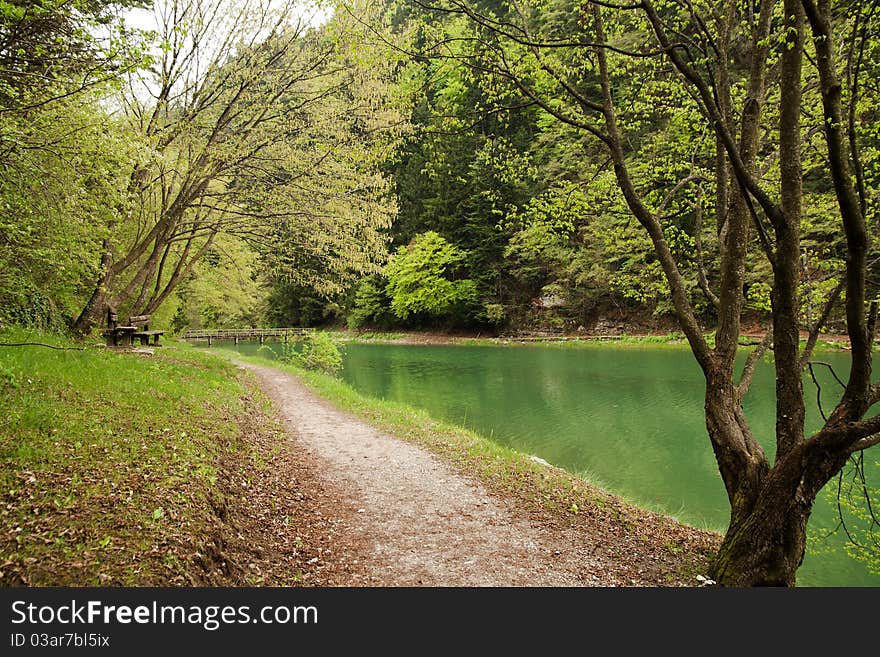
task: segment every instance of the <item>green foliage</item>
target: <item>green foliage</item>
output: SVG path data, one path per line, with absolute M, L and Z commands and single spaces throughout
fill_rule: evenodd
M 462 18 L 407 7 L 409 50 L 421 54 L 408 64 L 400 83 L 419 92 L 413 96 L 410 119 L 414 133 L 402 143 L 386 166 L 393 179 L 399 209 L 392 231 L 394 246 L 406 245 L 418 235 L 432 230 L 467 253 L 464 264 L 481 300 L 504 303 L 499 294 L 505 284 L 504 248 L 508 236 L 496 226 L 505 222 L 509 213 L 524 205 L 540 184 L 532 154 L 535 114 L 532 110 L 491 112 L 487 110 L 502 92 L 494 75 L 471 67 L 454 65 L 456 61 L 477 63 L 484 57 L 483 46 Z M 432 59 L 437 41 L 447 43 L 451 60 Z M 516 95 L 503 93 L 512 106 L 519 100 Z
M 460 317 L 477 301 L 477 289 L 473 281 L 462 277 L 463 265 L 466 259 L 466 253 L 451 244 L 434 231 L 430 231 L 414 238 L 408 246 L 400 248 L 388 264 L 385 271 L 388 282 L 386 291 L 391 300 L 391 308 L 398 317 L 405 320 L 411 317 L 420 315 L 435 318 Z
M 284 344 L 280 360 L 310 370 L 318 371 L 335 376 L 342 368 L 342 356 L 339 348 L 330 335 L 325 332 L 318 331 L 308 334 L 298 341 Z
M 869 572 L 880 575 L 880 519 L 877 515 L 876 506 L 865 502 L 880 500 L 880 483 L 877 479 L 876 475 L 880 462 L 871 460 L 872 453 L 854 455 L 839 476 L 835 487 L 834 483 L 825 489 L 824 494 L 832 505 L 837 507 L 841 526 L 846 532 L 849 539 L 845 545 L 846 552 L 853 558 L 865 563 Z M 812 549 L 821 552 L 823 548 L 821 544 L 821 537 L 814 537 L 810 542 Z
M 339 305 L 334 300 L 336 296 L 329 298 L 317 292 L 309 286 L 298 285 L 269 277 L 269 295 L 266 301 L 266 310 L 262 320 L 265 325 L 279 327 L 311 327 L 318 326 L 335 321 L 340 313 Z
M 126 27 L 119 14 L 125 9 L 146 4 L 146 0 L 65 0 L 15 1 L 1 0 L 0 8 L 0 105 L 7 110 L 14 109 L 26 111 L 31 107 L 78 93 L 145 62 L 144 35 Z
M 174 322 L 175 330 L 179 331 L 185 328 L 233 328 L 245 326 L 262 326 L 267 304 L 268 288 L 261 274 L 258 256 L 247 244 L 233 236 L 220 236 L 205 257 L 197 263 L 190 278 L 182 284 L 177 292 L 178 306 Z
M 770 285 L 764 282 L 756 282 L 748 287 L 746 294 L 746 299 L 747 307 L 769 314 L 771 310 L 771 293 L 772 289 Z
M 288 138 L 267 150 L 270 156 L 277 157 L 284 174 L 262 184 L 259 180 L 248 188 L 248 204 L 269 207 L 278 214 L 289 213 L 282 222 L 272 216 L 273 229 L 262 253 L 274 281 L 302 289 L 305 295 L 330 299 L 342 294 L 363 277 L 379 273 L 387 257 L 387 233 L 397 207 L 389 195 L 390 183 L 381 170 L 386 153 L 393 149 L 408 126 L 400 115 L 397 91 L 391 84 L 394 69 L 401 64 L 401 54 L 389 40 L 387 47 L 375 38 L 376 30 L 383 31 L 377 16 L 382 8 L 373 3 L 356 0 L 338 12 L 313 35 L 303 34 L 303 48 L 297 59 L 304 82 L 296 84 L 282 99 L 277 127 Z M 321 71 L 316 77 L 309 68 L 313 65 Z
M 492 303 L 487 303 L 484 307 L 484 311 L 485 321 L 490 325 L 496 327 L 500 327 L 504 325 L 508 318 L 506 309 L 502 304 Z
M 550 223 L 542 218 L 524 220 L 526 226 L 512 235 L 503 254 L 508 259 L 510 273 L 523 285 L 534 292 L 552 279 L 572 256 L 574 248 L 571 241 L 574 226 Z
M 127 134 L 116 119 L 99 106 L 101 95 L 83 93 L 74 98 L 49 104 L 28 114 L 0 114 L 0 241 L 0 320 L 28 326 L 64 328 L 78 312 L 90 292 L 90 282 L 97 276 L 102 242 L 108 235 L 106 226 L 126 205 L 123 191 L 138 148 L 138 141 Z
M 584 121 L 582 110 L 565 100 L 560 81 L 570 75 L 570 84 L 596 99 L 599 92 L 586 48 L 555 48 L 542 51 L 541 62 L 531 61 L 532 50 L 479 28 L 461 16 L 408 8 L 393 15 L 409 29 L 410 49 L 425 55 L 409 65 L 399 83 L 412 90 L 421 79 L 420 93 L 412 95 L 411 120 L 416 132 L 403 143 L 387 166 L 393 177 L 400 210 L 392 230 L 394 244 L 407 244 L 417 235 L 433 230 L 466 252 L 466 269 L 482 304 L 501 304 L 512 323 L 544 323 L 556 314 L 570 329 L 589 321 L 590 316 L 605 309 L 624 307 L 634 311 L 669 312 L 668 290 L 649 241 L 626 207 L 602 145 L 584 130 L 557 120 L 552 111 Z M 615 59 L 615 91 L 629 110 L 626 127 L 632 147 L 632 164 L 649 199 L 658 205 L 673 179 L 687 169 L 693 149 L 688 133 L 703 126 L 691 100 L 654 60 L 631 62 Z M 584 29 L 583 9 L 568 0 L 512 5 L 503 2 L 492 4 L 492 13 L 516 23 L 525 18 L 546 41 L 566 42 Z M 665 238 L 679 257 L 695 295 L 699 296 L 694 269 L 693 209 L 694 189 L 688 189 L 671 203 Z M 504 74 L 496 74 L 499 53 L 504 53 L 511 70 L 551 104 L 540 107 Z M 549 312 L 529 310 L 548 284 L 564 291 L 565 306 Z M 620 26 L 620 44 L 635 47 L 641 36 L 633 24 Z M 713 243 L 712 226 L 705 227 L 703 242 Z M 705 139 L 700 152 L 711 158 L 710 144 Z
M 366 325 L 371 325 L 383 330 L 392 324 L 393 318 L 389 310 L 391 302 L 385 292 L 388 282 L 384 277 L 375 276 L 362 281 L 356 290 L 352 308 L 347 318 L 348 328 L 357 329 Z

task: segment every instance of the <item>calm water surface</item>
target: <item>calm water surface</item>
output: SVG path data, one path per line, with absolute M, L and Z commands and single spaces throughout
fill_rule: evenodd
M 546 346 L 483 347 L 471 346 L 416 346 L 369 344 L 346 345 L 343 378 L 359 392 L 424 408 L 437 418 L 465 426 L 510 447 L 543 458 L 646 507 L 661 511 L 695 526 L 723 530 L 729 517 L 729 506 L 706 433 L 702 409 L 704 388 L 701 372 L 687 349 L 604 345 L 577 349 Z M 808 554 L 798 578 L 800 585 L 839 586 L 880 586 L 880 576 L 870 575 L 862 564 L 845 555 L 839 535 L 822 542 L 822 552 Z M 773 435 L 775 402 L 772 367 L 761 364 L 743 408 L 757 437 Z M 811 535 L 818 536 L 836 525 L 836 510 L 823 492 L 810 520 Z M 846 353 L 822 354 L 842 375 L 848 371 Z M 830 403 L 834 387 L 829 374 L 817 370 Z M 821 420 L 812 408 L 807 421 L 815 429 Z M 808 397 L 813 400 L 816 388 L 805 382 Z M 257 345 L 241 344 L 239 349 L 253 353 Z M 772 454 L 772 441 L 763 446 Z

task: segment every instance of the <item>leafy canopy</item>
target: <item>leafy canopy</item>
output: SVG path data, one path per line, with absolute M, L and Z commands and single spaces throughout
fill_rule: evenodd
M 391 300 L 391 308 L 399 318 L 404 319 L 420 314 L 436 317 L 452 314 L 456 309 L 461 309 L 476 302 L 477 292 L 474 282 L 467 278 L 457 278 L 461 268 L 467 257 L 465 252 L 451 244 L 433 230 L 415 237 L 409 245 L 398 250 L 387 266 L 385 272 L 389 282 L 386 290 Z

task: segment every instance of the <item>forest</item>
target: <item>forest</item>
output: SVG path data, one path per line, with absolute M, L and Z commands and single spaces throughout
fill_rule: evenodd
M 348 3 L 321 9 L 289 2 L 249 3 L 233 9 L 219 0 L 142 5 L 110 2 L 4 2 L 2 58 L 2 213 L 0 217 L 0 318 L 7 323 L 71 328 L 87 334 L 105 303 L 136 313 L 155 313 L 168 328 L 342 325 L 358 328 L 428 328 L 495 332 L 675 328 L 675 310 L 661 260 L 626 200 L 594 116 L 600 92 L 595 57 L 583 34 L 586 8 L 575 2 L 448 4 L 414 2 Z M 632 11 L 607 10 L 608 73 L 630 180 L 657 217 L 696 318 L 706 329 L 716 326 L 723 220 L 737 183 L 697 94 L 657 52 L 647 24 Z M 732 2 L 727 19 L 711 3 L 667 2 L 656 5 L 692 65 L 711 83 L 732 127 L 751 122 L 752 143 L 739 146 L 762 189 L 774 197 L 783 194 L 779 131 L 785 39 L 776 4 L 763 15 Z M 843 315 L 839 285 L 846 256 L 824 142 L 822 100 L 814 64 L 803 67 L 799 158 L 802 204 L 797 264 L 800 325 L 843 331 Z M 870 229 L 877 228 L 878 165 L 876 16 L 873 3 L 852 11 L 840 2 L 833 7 L 844 125 L 858 199 Z M 743 316 L 756 331 L 769 319 L 773 271 L 767 257 L 769 221 L 759 203 L 752 202 L 744 238 Z M 750 49 L 760 31 L 764 79 L 754 83 Z M 868 298 L 877 293 L 877 257 L 868 254 Z M 750 82 L 759 85 L 760 109 L 749 115 Z
M 791 584 L 803 554 L 805 525 L 817 492 L 852 458 L 880 442 L 880 421 L 869 413 L 880 397 L 870 369 L 880 287 L 880 116 L 880 3 L 845 0 L 618 0 L 344 0 L 326 3 L 270 0 L 1 0 L 0 10 L 0 323 L 89 336 L 100 329 L 107 306 L 130 315 L 147 314 L 168 330 L 254 326 L 346 326 L 352 329 L 423 329 L 491 334 L 524 332 L 582 333 L 680 331 L 706 377 L 706 426 L 732 508 L 731 523 L 712 574 L 726 584 Z M 852 370 L 821 431 L 805 439 L 802 373 L 822 332 L 847 335 Z M 758 360 L 771 354 L 776 368 L 776 451 L 769 458 L 754 438 L 740 407 Z M 736 360 L 741 339 L 757 344 L 740 372 Z

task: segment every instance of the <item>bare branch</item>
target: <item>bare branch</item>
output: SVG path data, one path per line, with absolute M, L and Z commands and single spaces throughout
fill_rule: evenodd
M 876 434 L 863 438 L 853 443 L 849 449 L 849 453 L 852 454 L 880 444 L 880 433 L 876 433 Z
M 846 284 L 845 279 L 842 278 L 838 284 L 831 293 L 818 319 L 809 332 L 808 338 L 800 357 L 800 367 L 803 369 L 811 357 L 821 331 L 828 319 L 833 308 L 840 296 Z
M 810 361 L 807 365 L 820 365 L 828 368 L 833 377 L 841 387 L 842 389 L 846 389 L 846 385 L 838 375 L 831 364 L 824 361 Z
M 812 362 L 808 364 L 808 369 L 812 380 L 816 388 L 816 395 L 817 407 L 823 420 L 827 422 L 828 418 L 823 408 L 821 396 L 821 387 L 815 375 Z
M 750 387 L 756 370 L 757 364 L 771 346 L 773 338 L 772 329 L 768 328 L 760 344 L 752 351 L 747 356 L 737 389 L 737 398 L 742 402 Z
M 666 210 L 666 208 L 680 190 L 691 183 L 705 181 L 704 177 L 698 174 L 692 173 L 679 181 L 665 196 L 658 207 L 655 213 L 656 216 L 662 219 Z
M 850 164 L 852 154 L 848 152 L 841 106 L 841 86 L 836 69 L 830 3 L 826 0 L 821 0 L 818 5 L 812 0 L 802 0 L 802 5 L 811 28 L 816 52 L 824 117 L 829 166 L 847 242 L 846 305 L 847 326 L 852 352 L 850 375 L 847 390 L 835 413 L 851 419 L 863 415 L 871 376 L 871 345 L 868 338 L 864 305 L 866 296 L 865 283 L 865 271 L 868 239 L 865 221 L 858 195 L 853 183 L 854 178 Z
M 712 291 L 706 274 L 704 262 L 704 254 L 702 238 L 703 216 L 702 189 L 697 186 L 697 201 L 690 205 L 694 211 L 695 218 L 694 242 L 696 253 L 696 263 L 697 267 L 698 283 L 705 296 L 716 309 L 720 307 L 720 300 L 716 294 Z

